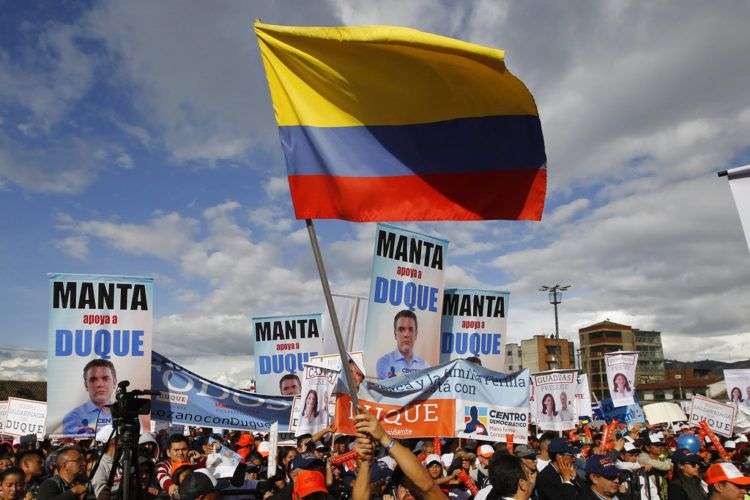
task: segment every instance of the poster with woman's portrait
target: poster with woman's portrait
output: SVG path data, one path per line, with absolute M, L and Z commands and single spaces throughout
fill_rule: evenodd
M 577 388 L 577 370 L 561 370 L 537 373 L 532 376 L 534 388 L 533 413 L 535 417 L 537 426 L 540 430 L 562 431 L 574 428 L 577 421 L 574 401 Z
M 605 358 L 606 370 L 608 385 L 612 401 L 615 407 L 627 406 L 635 404 L 634 396 L 635 384 L 635 378 L 638 356 L 638 352 L 630 352 L 618 351 L 611 353 L 606 353 Z
M 299 404 L 299 415 L 295 431 L 295 436 L 306 434 L 314 434 L 328 426 L 332 417 L 331 406 L 333 392 L 339 375 L 339 371 L 311 365 L 305 363 Z
M 750 369 L 729 369 L 724 371 L 724 376 L 726 385 L 727 395 L 729 402 L 736 403 L 738 408 L 742 410 L 746 413 L 750 413 Z

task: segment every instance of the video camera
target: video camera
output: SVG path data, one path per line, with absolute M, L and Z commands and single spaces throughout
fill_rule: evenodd
M 122 420 L 137 420 L 139 415 L 149 415 L 151 399 L 140 397 L 143 396 L 152 396 L 160 394 L 156 391 L 140 390 L 133 390 L 128 392 L 127 387 L 131 384 L 126 379 L 118 383 L 115 395 L 116 402 L 109 406 L 113 419 Z

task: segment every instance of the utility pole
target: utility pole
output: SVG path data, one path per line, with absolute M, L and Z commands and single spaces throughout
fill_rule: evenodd
M 555 339 L 559 339 L 558 305 L 560 304 L 563 296 L 562 291 L 569 289 L 573 285 L 560 285 L 559 283 L 552 286 L 541 286 L 539 291 L 543 291 L 548 292 L 549 301 L 554 307 L 555 329 Z

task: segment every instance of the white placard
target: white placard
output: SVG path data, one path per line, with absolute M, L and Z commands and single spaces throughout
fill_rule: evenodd
M 46 433 L 47 403 L 43 402 L 11 397 L 8 400 L 7 412 L 3 427 L 3 433 L 8 435 L 21 436 L 32 434 L 36 434 L 39 440 L 43 440 Z
M 708 424 L 709 428 L 717 434 L 727 437 L 732 436 L 737 407 L 733 404 L 727 404 L 699 395 L 693 396 L 689 417 L 689 424 L 693 426 L 697 425 L 700 421 L 705 420 Z

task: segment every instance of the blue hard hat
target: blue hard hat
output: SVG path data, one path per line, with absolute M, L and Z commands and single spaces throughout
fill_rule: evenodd
M 701 443 L 699 437 L 692 433 L 685 433 L 676 438 L 677 449 L 684 449 L 688 450 L 692 453 L 698 453 L 701 448 Z

